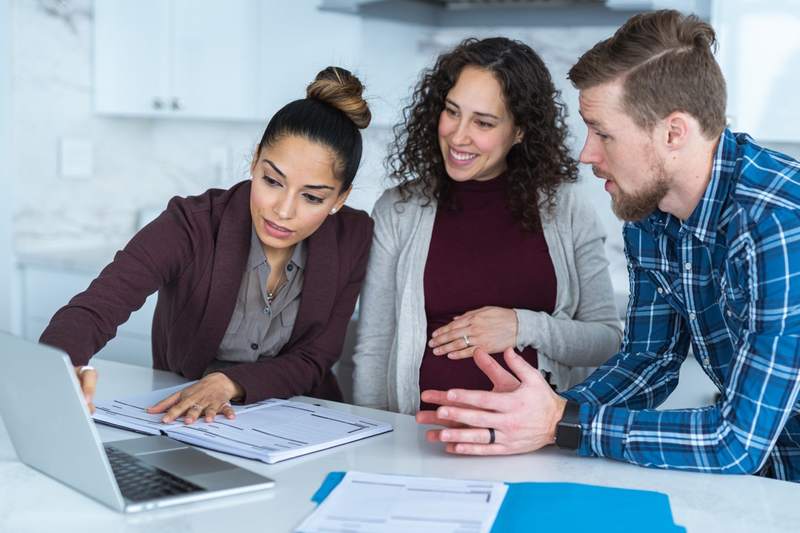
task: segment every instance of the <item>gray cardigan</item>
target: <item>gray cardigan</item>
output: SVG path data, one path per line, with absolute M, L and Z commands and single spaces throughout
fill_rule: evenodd
M 424 306 L 423 277 L 436 211 L 435 201 L 425 207 L 419 197 L 396 205 L 400 197 L 397 188 L 386 190 L 375 205 L 372 215 L 375 222 L 374 234 L 366 278 L 361 293 L 357 341 L 354 356 L 354 399 L 357 404 L 411 414 L 419 409 L 419 371 L 427 339 L 427 324 Z M 602 227 L 591 208 L 577 197 L 572 184 L 561 187 L 552 215 L 544 213 L 541 221 L 557 280 L 557 297 L 553 314 L 515 308 L 518 321 L 517 347 L 531 346 L 537 350 L 539 369 L 552 372 L 558 390 L 563 390 L 583 380 L 594 368 L 609 359 L 619 348 L 623 329 L 617 316 L 603 243 L 605 239 Z

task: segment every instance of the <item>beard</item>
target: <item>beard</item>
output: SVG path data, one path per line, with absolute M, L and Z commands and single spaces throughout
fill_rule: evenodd
M 631 193 L 625 192 L 617 185 L 617 192 L 611 196 L 612 209 L 616 216 L 624 221 L 633 222 L 642 220 L 654 212 L 669 190 L 670 181 L 666 173 L 663 162 L 656 161 L 651 166 L 650 173 L 652 180 L 644 189 Z

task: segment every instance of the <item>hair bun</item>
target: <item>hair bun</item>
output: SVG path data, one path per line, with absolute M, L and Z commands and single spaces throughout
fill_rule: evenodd
M 371 120 L 371 113 L 367 104 L 362 95 L 364 87 L 358 78 L 349 71 L 340 67 L 329 66 L 317 74 L 315 80 L 309 84 L 306 91 L 307 97 L 321 101 L 343 112 L 360 129 L 366 128 Z

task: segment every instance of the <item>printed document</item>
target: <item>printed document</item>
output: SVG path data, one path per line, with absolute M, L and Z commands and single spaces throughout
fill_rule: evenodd
M 348 472 L 339 484 L 307 519 L 295 531 L 299 533 L 345 532 L 374 533 L 428 533 L 433 531 L 447 533 L 486 533 L 490 531 L 509 486 L 501 482 L 458 480 L 437 478 Z
M 96 402 L 95 422 L 154 435 L 162 434 L 185 443 L 269 463 L 273 463 L 391 431 L 392 425 L 345 412 L 308 403 L 287 400 L 269 399 L 249 405 L 233 406 L 236 416 L 233 420 L 218 415 L 211 424 L 201 420 L 186 426 L 181 419 L 169 424 L 161 423 L 162 414 L 148 414 L 145 409 L 192 383 L 182 385 L 127 398 Z

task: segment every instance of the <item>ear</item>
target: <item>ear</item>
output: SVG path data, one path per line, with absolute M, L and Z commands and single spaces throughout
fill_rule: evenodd
M 348 189 L 340 193 L 329 214 L 334 214 L 339 211 L 346 201 L 349 195 L 352 190 L 352 184 Z
M 663 139 L 668 150 L 680 150 L 689 142 L 690 138 L 698 125 L 696 120 L 685 112 L 673 112 L 664 119 L 664 124 Z
M 517 127 L 515 131 L 514 140 L 513 144 L 515 145 L 520 143 L 523 139 L 524 138 L 524 134 L 521 128 Z

